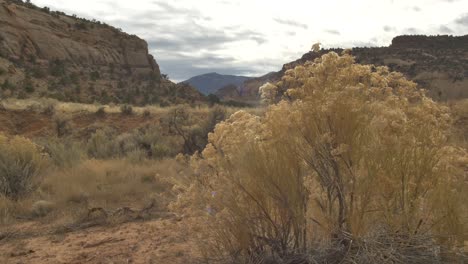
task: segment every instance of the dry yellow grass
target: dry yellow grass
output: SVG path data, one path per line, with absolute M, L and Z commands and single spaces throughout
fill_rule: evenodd
M 68 224 L 78 221 L 87 215 L 92 208 L 101 208 L 109 213 L 122 208 L 140 209 L 153 203 L 153 210 L 164 211 L 168 203 L 176 197 L 172 192 L 173 181 L 183 173 L 187 173 L 187 169 L 178 162 L 174 160 L 148 161 L 136 162 L 127 159 L 118 160 L 87 160 L 72 168 L 51 168 L 47 173 L 43 175 L 41 183 L 37 189 L 24 199 L 13 201 L 4 197 L 0 197 L 0 223 L 7 224 L 14 224 L 17 218 L 33 219 L 39 217 L 44 217 L 51 223 L 55 222 L 59 225 Z
M 55 99 L 47 98 L 41 98 L 21 99 L 9 98 L 1 101 L 0 103 L 5 109 L 18 111 L 23 110 L 29 110 L 42 111 L 49 107 L 54 107 L 54 109 L 61 112 L 73 114 L 84 113 L 96 113 L 100 108 L 104 109 L 106 113 L 114 114 L 121 113 L 121 105 L 117 104 L 102 105 L 100 104 L 89 104 L 66 102 L 62 102 Z M 162 107 L 154 105 L 144 106 L 145 107 L 132 106 L 134 114 L 142 115 L 147 112 L 160 115 L 169 113 L 179 106 Z M 193 106 L 185 105 L 184 108 L 188 109 L 195 114 L 205 114 L 210 111 L 210 107 L 206 105 Z M 263 112 L 263 109 L 259 108 L 246 108 L 245 110 L 249 112 L 259 114 Z M 223 108 L 229 113 L 233 113 L 241 109 L 237 107 L 230 107 L 224 106 Z

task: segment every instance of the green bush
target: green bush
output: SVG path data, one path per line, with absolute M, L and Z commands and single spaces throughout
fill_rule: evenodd
M 0 194 L 11 199 L 16 200 L 29 193 L 33 190 L 37 182 L 37 178 L 43 170 L 46 160 L 41 154 L 37 146 L 29 140 L 18 136 L 12 138 L 8 138 L 2 134 L 0 134 Z
M 166 157 L 170 156 L 171 152 L 169 148 L 167 146 L 160 144 L 153 144 L 151 147 L 152 158 L 155 159 L 162 159 Z
M 33 93 L 35 91 L 32 80 L 31 79 L 29 76 L 27 76 L 23 83 L 24 89 L 27 93 Z
M 66 72 L 65 67 L 65 62 L 57 59 L 57 60 L 54 61 L 50 63 L 49 67 L 49 71 L 51 75 L 58 77 L 64 76 Z
M 110 158 L 117 157 L 119 153 L 118 145 L 114 141 L 113 139 L 116 134 L 109 130 L 98 130 L 89 138 L 87 145 L 87 152 L 90 157 L 98 159 L 106 159 Z
M 207 117 L 203 120 L 199 120 L 183 106 L 179 106 L 172 111 L 167 119 L 170 132 L 178 136 L 183 139 L 183 154 L 191 154 L 204 149 L 207 143 L 209 133 L 212 132 L 217 123 L 218 123 L 226 118 L 226 113 L 224 109 L 218 106 L 212 107 Z
M 214 94 L 209 94 L 207 97 L 209 105 L 212 106 L 216 104 L 219 104 L 220 102 L 220 101 L 219 97 Z
M 90 79 L 93 81 L 95 81 L 99 79 L 100 77 L 100 75 L 98 71 L 94 71 L 90 73 Z
M 84 148 L 81 142 L 70 140 L 72 139 L 66 139 L 52 138 L 41 144 L 44 146 L 45 150 L 49 155 L 53 163 L 58 167 L 65 168 L 69 168 L 74 166 L 80 163 L 86 155 Z
M 7 78 L 3 83 L 1 87 L 4 90 L 8 90 L 6 89 L 13 90 L 15 89 L 15 85 L 11 83 Z

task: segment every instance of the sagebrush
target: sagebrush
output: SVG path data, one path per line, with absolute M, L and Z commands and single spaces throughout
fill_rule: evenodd
M 380 263 L 387 247 L 394 247 L 393 260 L 403 262 L 418 254 L 428 256 L 435 261 L 444 261 L 444 255 L 437 253 L 443 248 L 447 250 L 463 247 L 468 208 L 466 194 L 468 187 L 464 178 L 467 161 L 466 150 L 450 144 L 451 122 L 449 110 L 428 98 L 417 85 L 385 67 L 355 64 L 352 55 L 329 53 L 316 61 L 288 70 L 281 81 L 264 89 L 264 101 L 268 103 L 277 102 L 275 89 L 287 90 L 282 100 L 270 106 L 263 118 L 241 111 L 233 114 L 228 120 L 217 125 L 201 155 L 194 155 L 191 162 L 196 172 L 192 181 L 188 181 L 176 207 L 194 216 L 194 226 L 201 231 L 201 248 L 208 260 L 239 263 L 317 263 L 316 261 L 353 263 L 358 259 L 366 259 L 365 263 Z M 379 247 L 377 243 L 358 242 L 382 234 L 390 238 L 386 247 Z M 433 241 L 432 247 L 420 246 L 409 241 L 421 241 L 421 237 Z M 371 254 L 363 250 L 355 250 L 359 244 L 368 249 L 377 250 Z M 412 249 L 408 250 L 391 241 L 399 241 Z M 337 249 L 336 254 L 325 254 L 331 249 Z

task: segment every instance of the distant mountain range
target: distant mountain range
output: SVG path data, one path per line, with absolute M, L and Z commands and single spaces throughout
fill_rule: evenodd
M 236 86 L 239 90 L 245 81 L 251 79 L 250 77 L 230 75 L 225 75 L 216 73 L 212 72 L 214 73 L 209 73 L 201 75 L 195 76 L 187 80 L 182 82 L 190 85 L 196 88 L 197 90 L 206 95 L 211 94 L 215 94 L 221 89 L 227 86 L 232 86 L 232 85 Z

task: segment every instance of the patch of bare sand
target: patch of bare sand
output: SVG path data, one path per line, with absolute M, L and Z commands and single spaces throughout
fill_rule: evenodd
M 17 238 L 0 241 L 0 263 L 17 264 L 24 263 L 45 264 L 68 263 L 72 264 L 85 263 L 97 264 L 144 263 L 193 263 L 193 259 L 196 253 L 194 244 L 187 231 L 185 221 L 174 217 L 169 219 L 162 219 L 143 222 L 135 222 L 127 223 L 116 226 L 102 226 L 61 234 L 32 236 L 21 238 Z

